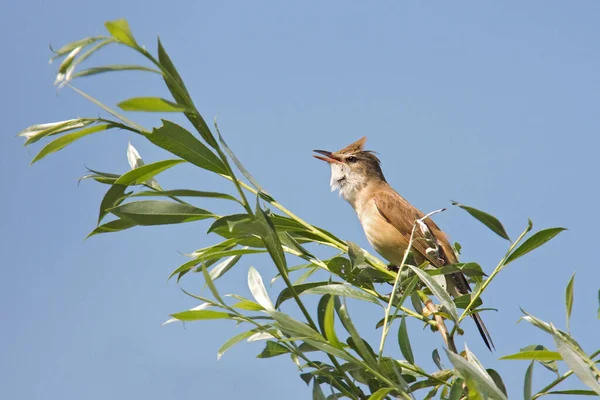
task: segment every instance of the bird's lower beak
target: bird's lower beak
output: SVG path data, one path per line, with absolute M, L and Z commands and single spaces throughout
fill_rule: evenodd
M 341 163 L 343 162 L 336 157 L 331 153 L 332 152 L 321 150 L 312 150 L 315 152 L 323 155 L 324 156 L 314 155 L 312 156 L 320 160 L 330 163 Z

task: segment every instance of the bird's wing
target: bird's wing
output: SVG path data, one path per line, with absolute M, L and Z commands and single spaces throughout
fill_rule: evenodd
M 374 196 L 374 201 L 377 209 L 384 219 L 394 226 L 399 233 L 403 236 L 408 244 L 414 223 L 418 219 L 423 218 L 424 214 L 413 206 L 401 196 L 395 192 L 383 191 L 378 191 Z M 457 262 L 456 256 L 445 235 L 435 223 L 428 217 L 424 222 L 435 239 L 440 249 L 440 254 L 441 260 L 428 254 L 426 250 L 430 247 L 425 240 L 423 234 L 419 228 L 416 229 L 413 239 L 413 249 L 417 251 L 422 258 L 427 260 L 433 265 L 438 267 L 447 264 L 452 264 Z
M 403 236 L 408 244 L 414 223 L 418 219 L 423 218 L 424 214 L 413 206 L 396 192 L 378 191 L 374 196 L 375 206 L 384 219 L 394 226 L 399 233 Z M 422 258 L 427 260 L 436 267 L 459 262 L 445 234 L 431 219 L 427 218 L 424 222 L 438 244 L 440 259 L 427 253 L 428 245 L 424 238 L 423 234 L 418 227 L 415 231 L 412 247 L 417 251 Z M 464 274 L 460 272 L 446 275 L 447 279 L 458 295 L 466 294 L 471 292 L 470 286 Z M 490 335 L 481 318 L 476 312 L 472 314 L 479 331 L 487 347 L 491 350 L 494 345 Z

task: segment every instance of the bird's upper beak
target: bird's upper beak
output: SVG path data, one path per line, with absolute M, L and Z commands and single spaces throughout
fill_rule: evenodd
M 324 156 L 314 155 L 313 156 L 313 157 L 331 164 L 333 163 L 337 163 L 342 164 L 343 162 L 337 157 L 332 154 L 332 152 L 321 150 L 312 150 L 315 152 L 323 155 Z

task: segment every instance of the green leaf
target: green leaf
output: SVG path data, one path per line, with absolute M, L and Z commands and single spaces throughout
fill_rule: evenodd
M 460 378 L 456 378 L 456 379 L 452 385 L 448 399 L 449 400 L 460 400 L 463 394 L 464 389 L 463 388 L 464 380 Z
M 470 293 L 468 294 L 462 295 L 454 299 L 454 303 L 457 308 L 464 309 L 470 304 L 471 299 L 471 295 Z M 479 298 L 474 304 L 472 309 L 474 309 L 482 305 L 483 301 Z
M 228 194 L 216 192 L 181 189 L 173 189 L 175 190 L 153 191 L 144 191 L 133 194 L 128 197 L 190 197 L 213 198 L 224 199 L 234 201 L 239 203 L 239 200 L 232 196 Z
M 277 267 L 279 273 L 287 275 L 287 264 L 280 239 L 274 226 L 268 215 L 260 208 L 257 197 L 256 218 L 256 224 L 253 225 L 255 231 L 261 238 L 266 248 Z
M 175 275 L 188 271 L 203 262 L 207 262 L 207 265 L 210 260 L 218 260 L 225 257 L 252 254 L 264 253 L 264 250 L 251 249 L 247 248 L 230 250 L 221 250 L 221 248 L 217 248 L 212 251 L 207 251 L 203 253 L 197 257 L 183 264 L 173 271 L 169 277 L 169 279 Z
M 507 399 L 506 395 L 500 389 L 489 374 L 481 367 L 477 360 L 469 361 L 454 353 L 447 350 L 445 350 L 448 358 L 462 378 L 466 380 L 468 386 L 476 385 L 478 392 L 488 399 L 505 400 Z
M 335 296 L 326 295 L 322 298 L 327 298 L 327 304 L 326 302 L 323 318 L 322 329 L 325 337 L 329 342 L 333 346 L 340 349 L 343 349 L 343 345 L 338 338 L 335 329 L 335 310 L 334 306 L 335 302 Z
M 234 345 L 248 338 L 256 333 L 256 328 L 248 331 L 238 334 L 234 336 L 225 342 L 218 351 L 217 356 L 218 361 L 224 354 L 224 353 Z
M 313 400 L 327 400 L 321 388 L 319 383 L 318 383 L 316 378 L 313 382 L 313 387 L 312 396 Z
M 595 391 L 587 390 L 562 390 L 560 391 L 554 391 L 544 393 L 546 394 L 567 395 L 575 395 L 594 396 L 598 396 L 598 395 Z
M 175 318 L 181 321 L 191 321 L 211 319 L 229 319 L 235 315 L 224 312 L 209 310 L 187 310 L 189 311 L 178 312 L 180 313 L 171 314 L 171 317 Z
M 431 291 L 439 300 L 444 308 L 446 312 L 448 312 L 454 321 L 458 321 L 458 313 L 455 305 L 453 301 L 446 290 L 439 285 L 431 276 L 421 269 L 416 267 L 409 264 L 405 265 L 414 271 L 417 276 L 421 279 Z
M 104 224 L 97 227 L 91 232 L 88 234 L 87 238 L 88 238 L 97 234 L 103 233 L 118 232 L 138 225 L 132 221 L 124 219 L 117 219 Z
M 109 129 L 113 127 L 113 126 L 109 124 L 100 125 L 94 126 L 67 134 L 60 137 L 56 139 L 44 146 L 40 152 L 35 156 L 31 162 L 32 164 L 50 154 L 60 150 L 77 140 L 83 137 L 93 133 Z
M 444 368 L 441 362 L 441 359 L 439 353 L 437 349 L 434 349 L 432 353 L 432 359 L 435 365 L 441 370 L 445 369 Z
M 217 265 L 211 269 L 210 274 L 211 279 L 216 280 L 222 276 L 234 266 L 241 259 L 241 255 L 237 255 L 235 256 L 231 256 Z
M 531 400 L 532 398 L 532 376 L 535 362 L 533 361 L 532 361 L 527 369 L 525 376 L 524 383 L 524 400 Z
M 253 296 L 259 304 L 267 310 L 275 310 L 275 309 L 269 297 L 263 282 L 262 278 L 259 273 L 255 268 L 251 266 L 248 273 L 248 285 L 251 292 Z
M 276 342 L 272 341 L 267 341 L 266 346 L 263 350 L 256 358 L 269 358 L 284 354 L 286 354 L 290 352 L 286 347 Z
M 299 295 L 305 291 L 311 288 L 328 285 L 328 281 L 322 281 L 320 282 L 312 282 L 303 284 L 295 285 L 293 286 L 293 290 Z M 275 308 L 279 308 L 283 302 L 289 299 L 293 298 L 292 290 L 288 287 L 285 287 L 280 293 L 277 299 L 275 304 Z
M 219 140 L 219 141 L 229 157 L 234 163 L 238 169 L 251 184 L 256 188 L 260 195 L 266 197 L 267 200 L 273 200 L 246 169 L 241 162 L 227 144 L 222 136 L 218 127 L 217 121 L 215 116 L 214 124 Z
M 524 360 L 547 361 L 557 361 L 562 360 L 561 355 L 557 352 L 546 350 L 531 350 L 525 351 L 501 357 L 500 360 Z
M 101 202 L 98 220 L 99 223 L 108 212 L 107 210 L 117 205 L 123 201 L 123 197 L 128 186 L 133 185 L 139 185 L 143 183 L 164 171 L 172 167 L 186 161 L 173 159 L 175 160 L 165 160 L 141 166 L 133 169 L 120 176 L 109 189 L 103 198 Z
M 368 348 L 353 323 L 349 315 L 345 304 L 339 301 L 339 299 L 335 298 L 335 308 L 342 324 L 348 332 L 356 347 L 356 350 L 359 354 L 371 367 L 378 368 L 378 365 L 372 349 Z
M 316 331 L 308 325 L 296 320 L 284 313 L 267 309 L 267 312 L 278 324 L 281 329 L 289 335 L 303 338 L 312 339 L 316 342 L 325 342 L 324 338 Z M 312 342 L 308 344 L 315 345 Z
M 217 289 L 208 272 L 206 265 L 205 264 L 202 268 L 202 272 L 205 280 L 205 282 L 211 292 L 213 296 L 219 303 L 219 304 L 223 305 L 225 304 L 223 300 L 217 290 Z
M 213 218 L 216 216 L 208 211 L 190 205 L 177 203 L 166 201 L 140 201 L 124 204 L 107 210 L 120 218 L 126 219 L 138 225 L 146 226 L 155 225 L 175 224 L 196 221 L 208 218 Z
M 524 242 L 516 249 L 512 252 L 506 260 L 504 265 L 507 265 L 511 262 L 517 259 L 541 246 L 553 238 L 561 232 L 567 229 L 565 228 L 558 227 L 556 228 L 551 228 L 545 229 L 535 233 Z
M 415 363 L 406 324 L 406 319 L 404 314 L 402 317 L 400 326 L 398 332 L 398 341 L 401 352 L 404 357 L 409 363 L 413 364 Z
M 185 115 L 192 124 L 198 131 L 203 139 L 212 147 L 216 149 L 218 148 L 217 142 L 211 132 L 201 115 L 196 112 L 192 101 L 183 81 L 159 39 L 158 40 L 158 56 L 159 62 L 163 67 L 165 72 L 163 76 L 166 84 L 173 97 L 177 103 L 185 105 L 190 109 L 194 109 L 194 112 L 186 112 Z
M 60 133 L 65 132 L 84 127 L 93 123 L 97 122 L 98 119 L 80 118 L 63 121 L 33 125 L 19 132 L 16 136 L 23 136 L 26 140 L 24 144 L 26 146 L 36 142 L 48 136 L 56 135 Z
M 89 68 L 76 73 L 72 74 L 71 79 L 82 77 L 90 76 L 104 73 L 108 72 L 125 71 L 137 71 L 150 72 L 160 74 L 162 73 L 158 70 L 154 69 L 137 65 L 108 65 L 106 66 Z
M 566 321 L 567 331 L 571 330 L 570 329 L 570 320 L 572 309 L 574 293 L 573 295 L 573 289 L 575 274 L 573 274 L 567 285 L 565 293 L 566 311 Z
M 495 217 L 487 213 L 472 207 L 466 206 L 452 200 L 452 204 L 458 206 L 468 212 L 472 216 L 478 220 L 499 236 L 509 241 L 511 240 L 500 221 Z
M 508 397 L 507 391 L 503 381 L 501 377 L 496 370 L 488 368 L 486 371 L 489 374 L 496 385 L 504 394 L 504 395 Z
M 580 380 L 597 394 L 600 395 L 600 384 L 589 367 L 594 364 L 589 358 L 585 359 L 579 351 L 571 343 L 571 342 L 565 339 L 563 334 L 557 331 L 555 327 L 551 325 L 552 334 L 558 351 L 567 365 Z
M 136 97 L 121 102 L 116 105 L 124 111 L 158 112 L 179 112 L 186 111 L 186 107 L 162 98 L 152 97 Z
M 73 50 L 79 47 L 85 47 L 98 41 L 104 39 L 104 38 L 100 36 L 94 37 L 87 37 L 83 39 L 69 43 L 61 47 L 57 50 L 52 49 L 52 46 L 50 46 L 51 51 L 52 51 L 56 54 L 50 58 L 51 64 L 53 60 L 69 53 Z
M 366 292 L 349 285 L 343 284 L 330 284 L 324 286 L 314 287 L 303 292 L 306 294 L 316 294 L 321 295 L 328 294 L 340 296 L 362 300 L 370 302 L 377 305 L 382 306 L 377 297 Z
M 382 400 L 386 398 L 386 396 L 394 390 L 393 388 L 381 388 L 369 396 L 368 400 Z
M 262 311 L 266 309 L 259 304 L 258 304 L 249 300 L 245 300 L 234 304 L 231 306 L 234 308 L 250 311 Z
M 163 124 L 161 127 L 153 129 L 153 131 L 145 135 L 152 143 L 178 156 L 199 167 L 221 174 L 226 175 L 227 171 L 223 163 L 211 150 L 198 140 L 188 131 L 182 127 L 174 123 L 167 120 L 162 120 Z
M 114 38 L 121 43 L 126 45 L 132 47 L 138 48 L 139 47 L 133 36 L 133 35 L 129 27 L 128 22 L 124 19 L 120 19 L 118 20 L 110 21 L 105 23 L 105 27 Z
M 556 361 L 545 361 L 537 359 L 534 360 L 538 362 L 543 366 L 543 367 L 557 374 L 558 376 L 558 365 Z M 536 351 L 545 350 L 543 351 L 547 351 L 549 350 L 545 347 L 541 345 L 530 345 L 519 349 L 521 352 Z

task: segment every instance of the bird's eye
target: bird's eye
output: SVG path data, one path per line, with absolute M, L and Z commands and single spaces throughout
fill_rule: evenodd
M 354 163 L 358 161 L 357 157 L 353 156 L 350 156 L 346 158 L 346 161 L 350 163 Z

